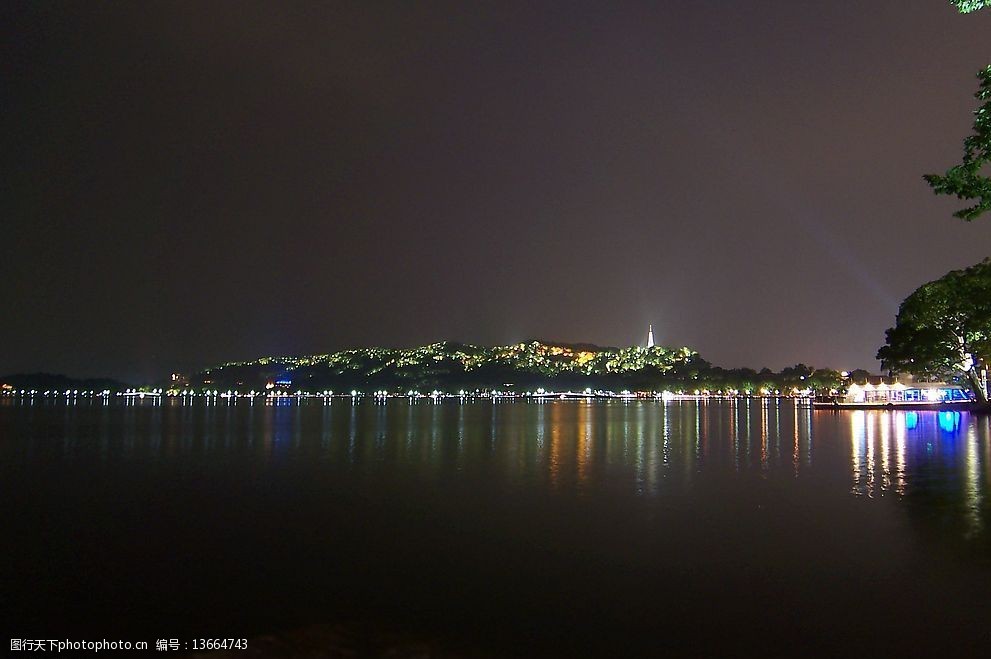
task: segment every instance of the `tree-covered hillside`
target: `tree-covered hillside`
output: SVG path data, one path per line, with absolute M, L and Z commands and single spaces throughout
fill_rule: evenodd
M 266 357 L 251 361 L 229 363 L 184 377 L 172 385 L 174 389 L 262 390 L 368 392 L 383 390 L 395 392 L 440 390 L 446 392 L 485 390 L 529 391 L 542 387 L 551 390 L 580 390 L 588 388 L 615 391 L 705 390 L 748 393 L 758 393 L 763 390 L 827 389 L 841 385 L 841 375 L 835 371 L 798 365 L 776 373 L 767 370 L 715 368 L 690 348 L 642 347 L 617 348 L 539 341 L 532 341 L 513 345 L 492 347 L 446 342 L 408 349 L 367 348 L 347 350 L 330 354 L 292 357 Z

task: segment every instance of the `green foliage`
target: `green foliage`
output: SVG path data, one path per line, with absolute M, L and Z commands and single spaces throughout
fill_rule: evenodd
M 923 177 L 936 193 L 954 195 L 961 200 L 976 201 L 973 205 L 953 214 L 957 217 L 970 221 L 991 209 L 991 177 L 984 172 L 991 161 L 991 65 L 977 74 L 981 84 L 975 97 L 984 103 L 975 111 L 973 128 L 974 134 L 964 139 L 964 154 L 961 164 L 952 167 L 943 175 L 930 174 Z
M 991 7 L 991 0 L 950 0 L 952 4 L 956 6 L 961 13 L 969 13 L 987 7 Z
M 409 349 L 366 348 L 321 355 L 289 357 L 265 357 L 249 362 L 230 363 L 190 377 L 194 389 L 201 383 L 211 389 L 262 390 L 268 385 L 287 391 L 356 390 L 365 392 L 383 389 L 394 392 L 416 391 L 503 390 L 527 391 L 543 387 L 550 390 L 625 390 L 756 394 L 792 393 L 811 389 L 824 392 L 843 387 L 844 381 L 838 372 L 799 364 L 775 373 L 767 369 L 724 369 L 712 366 L 690 348 L 644 347 L 617 348 L 534 341 L 505 346 L 487 347 L 445 342 Z
M 944 194 L 953 195 L 962 200 L 975 201 L 973 205 L 956 212 L 954 216 L 970 221 L 991 210 L 991 178 L 982 172 L 991 161 L 991 65 L 977 74 L 981 84 L 975 97 L 984 103 L 975 111 L 974 134 L 964 139 L 964 154 L 961 164 L 953 166 L 942 175 L 930 174 L 923 177 L 936 194 Z M 962 13 L 969 13 L 991 6 L 991 0 L 951 0 L 952 4 Z
M 642 382 L 657 383 L 663 376 L 696 372 L 709 366 L 688 348 L 614 348 L 532 341 L 508 346 L 485 347 L 443 342 L 410 349 L 391 349 L 373 348 L 349 350 L 331 354 L 294 357 L 264 357 L 252 362 L 235 362 L 204 372 L 199 379 L 210 380 L 212 385 L 256 388 L 282 381 L 291 381 L 291 389 L 349 388 L 356 387 L 364 389 L 369 387 L 448 390 L 502 387 L 507 384 L 526 386 L 537 383 L 582 386 L 617 384 L 616 376 L 638 376 Z
M 923 285 L 909 296 L 900 307 L 895 326 L 886 331 L 886 345 L 879 350 L 877 356 L 888 370 L 910 372 L 922 376 L 948 378 L 958 374 L 966 376 L 981 399 L 986 402 L 987 392 L 979 387 L 978 369 L 991 361 L 991 257 L 978 264 L 962 270 L 953 271 L 936 280 Z

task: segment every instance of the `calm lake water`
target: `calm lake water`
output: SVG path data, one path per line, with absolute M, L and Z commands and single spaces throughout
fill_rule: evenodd
M 791 401 L 631 402 L 598 401 L 510 402 L 306 402 L 22 402 L 0 400 L 0 471 L 3 616 L 11 638 L 102 638 L 249 637 L 330 621 L 364 621 L 443 640 L 452 647 L 500 656 L 656 656 L 670 650 L 703 654 L 977 653 L 991 648 L 991 429 L 988 418 L 965 413 L 816 411 Z

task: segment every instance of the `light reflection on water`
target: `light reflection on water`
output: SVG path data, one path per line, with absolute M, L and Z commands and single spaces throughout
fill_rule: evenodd
M 285 606 L 287 627 L 308 616 L 332 620 L 360 605 L 377 616 L 385 602 L 396 602 L 393 614 L 418 605 L 423 618 L 449 617 L 452 628 L 474 619 L 475 609 L 499 616 L 523 606 L 518 618 L 502 618 L 519 637 L 532 633 L 531 620 L 558 615 L 555 639 L 586 632 L 613 650 L 630 639 L 627 612 L 643 611 L 642 640 L 653 645 L 656 620 L 669 620 L 669 633 L 692 628 L 708 634 L 714 619 L 763 637 L 763 621 L 799 616 L 805 625 L 822 624 L 820 639 L 832 640 L 845 621 L 860 630 L 862 601 L 891 618 L 876 630 L 866 627 L 854 635 L 862 642 L 916 632 L 916 613 L 933 599 L 927 589 L 942 593 L 939 614 L 956 623 L 969 614 L 984 634 L 986 603 L 991 428 L 988 417 L 961 413 L 815 410 L 788 400 L 690 401 L 415 401 L 281 401 L 272 402 L 90 401 L 20 404 L 0 399 L 0 492 L 13 518 L 11 536 L 20 538 L 9 567 L 20 609 L 42 618 L 68 583 L 78 583 L 72 601 L 103 603 L 78 609 L 80 628 L 91 629 L 91 616 L 111 620 L 126 613 L 114 578 L 124 568 L 127 590 L 144 588 L 157 598 L 181 581 L 166 609 L 171 617 L 209 618 L 225 608 L 235 616 L 246 598 L 265 626 Z M 217 605 L 186 594 L 196 582 L 208 583 L 211 596 L 242 583 Z M 595 603 L 576 618 L 570 607 L 582 601 Z M 39 583 L 34 576 L 55 570 L 61 579 Z M 792 640 L 806 642 L 802 626 L 793 627 Z M 693 645 L 699 635 L 681 632 Z
M 874 411 L 814 411 L 808 404 L 768 399 L 729 401 L 555 401 L 539 402 L 479 401 L 299 402 L 289 399 L 266 401 L 190 402 L 129 399 L 124 403 L 80 400 L 18 404 L 5 399 L 0 405 L 3 457 L 29 464 L 41 460 L 120 462 L 131 460 L 184 463 L 190 460 L 252 462 L 273 470 L 299 461 L 326 465 L 328 469 L 381 475 L 390 471 L 429 480 L 449 478 L 451 473 L 482 475 L 510 486 L 527 486 L 583 496 L 602 490 L 649 497 L 689 492 L 698 480 L 734 473 L 801 479 L 812 473 L 832 478 L 845 458 L 851 494 L 872 498 L 928 492 L 959 497 L 971 535 L 983 531 L 989 466 L 989 419 L 964 412 Z
M 853 494 L 879 498 L 888 495 L 904 496 L 913 492 L 938 496 L 960 494 L 966 514 L 968 535 L 978 534 L 983 530 L 985 493 L 989 476 L 989 420 L 987 416 L 977 416 L 957 411 L 930 412 L 886 411 L 847 411 L 849 419 Z
M 506 481 L 541 483 L 553 489 L 576 491 L 624 485 L 639 494 L 655 496 L 670 488 L 688 486 L 697 475 L 711 471 L 762 472 L 779 476 L 785 469 L 797 479 L 815 466 L 820 434 L 829 442 L 828 455 L 843 451 L 837 441 L 847 436 L 851 492 L 870 497 L 905 494 L 915 474 L 928 479 L 937 468 L 941 486 L 951 487 L 957 476 L 974 510 L 979 510 L 987 480 L 988 418 L 957 412 L 877 411 L 818 412 L 799 402 L 771 400 L 660 402 L 649 401 L 475 402 L 392 401 L 386 403 L 338 401 L 328 404 L 284 399 L 271 402 L 234 402 L 128 401 L 124 404 L 91 401 L 42 403 L 29 406 L 3 401 L 4 412 L 30 441 L 4 443 L 3 450 L 29 462 L 35 454 L 56 451 L 62 459 L 140 460 L 177 460 L 187 456 L 223 455 L 278 464 L 282 460 L 309 459 L 354 466 L 387 465 L 426 475 L 448 467 L 457 471 L 496 470 Z M 41 438 L 30 427 L 41 421 L 53 427 Z

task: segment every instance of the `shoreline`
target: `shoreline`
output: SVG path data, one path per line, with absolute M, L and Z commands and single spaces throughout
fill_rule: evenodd
M 975 401 L 965 402 L 940 402 L 932 403 L 920 402 L 898 403 L 849 403 L 814 401 L 813 406 L 815 410 L 838 411 L 876 410 L 891 411 L 895 410 L 912 411 L 961 411 L 981 413 L 991 412 L 991 407 Z

